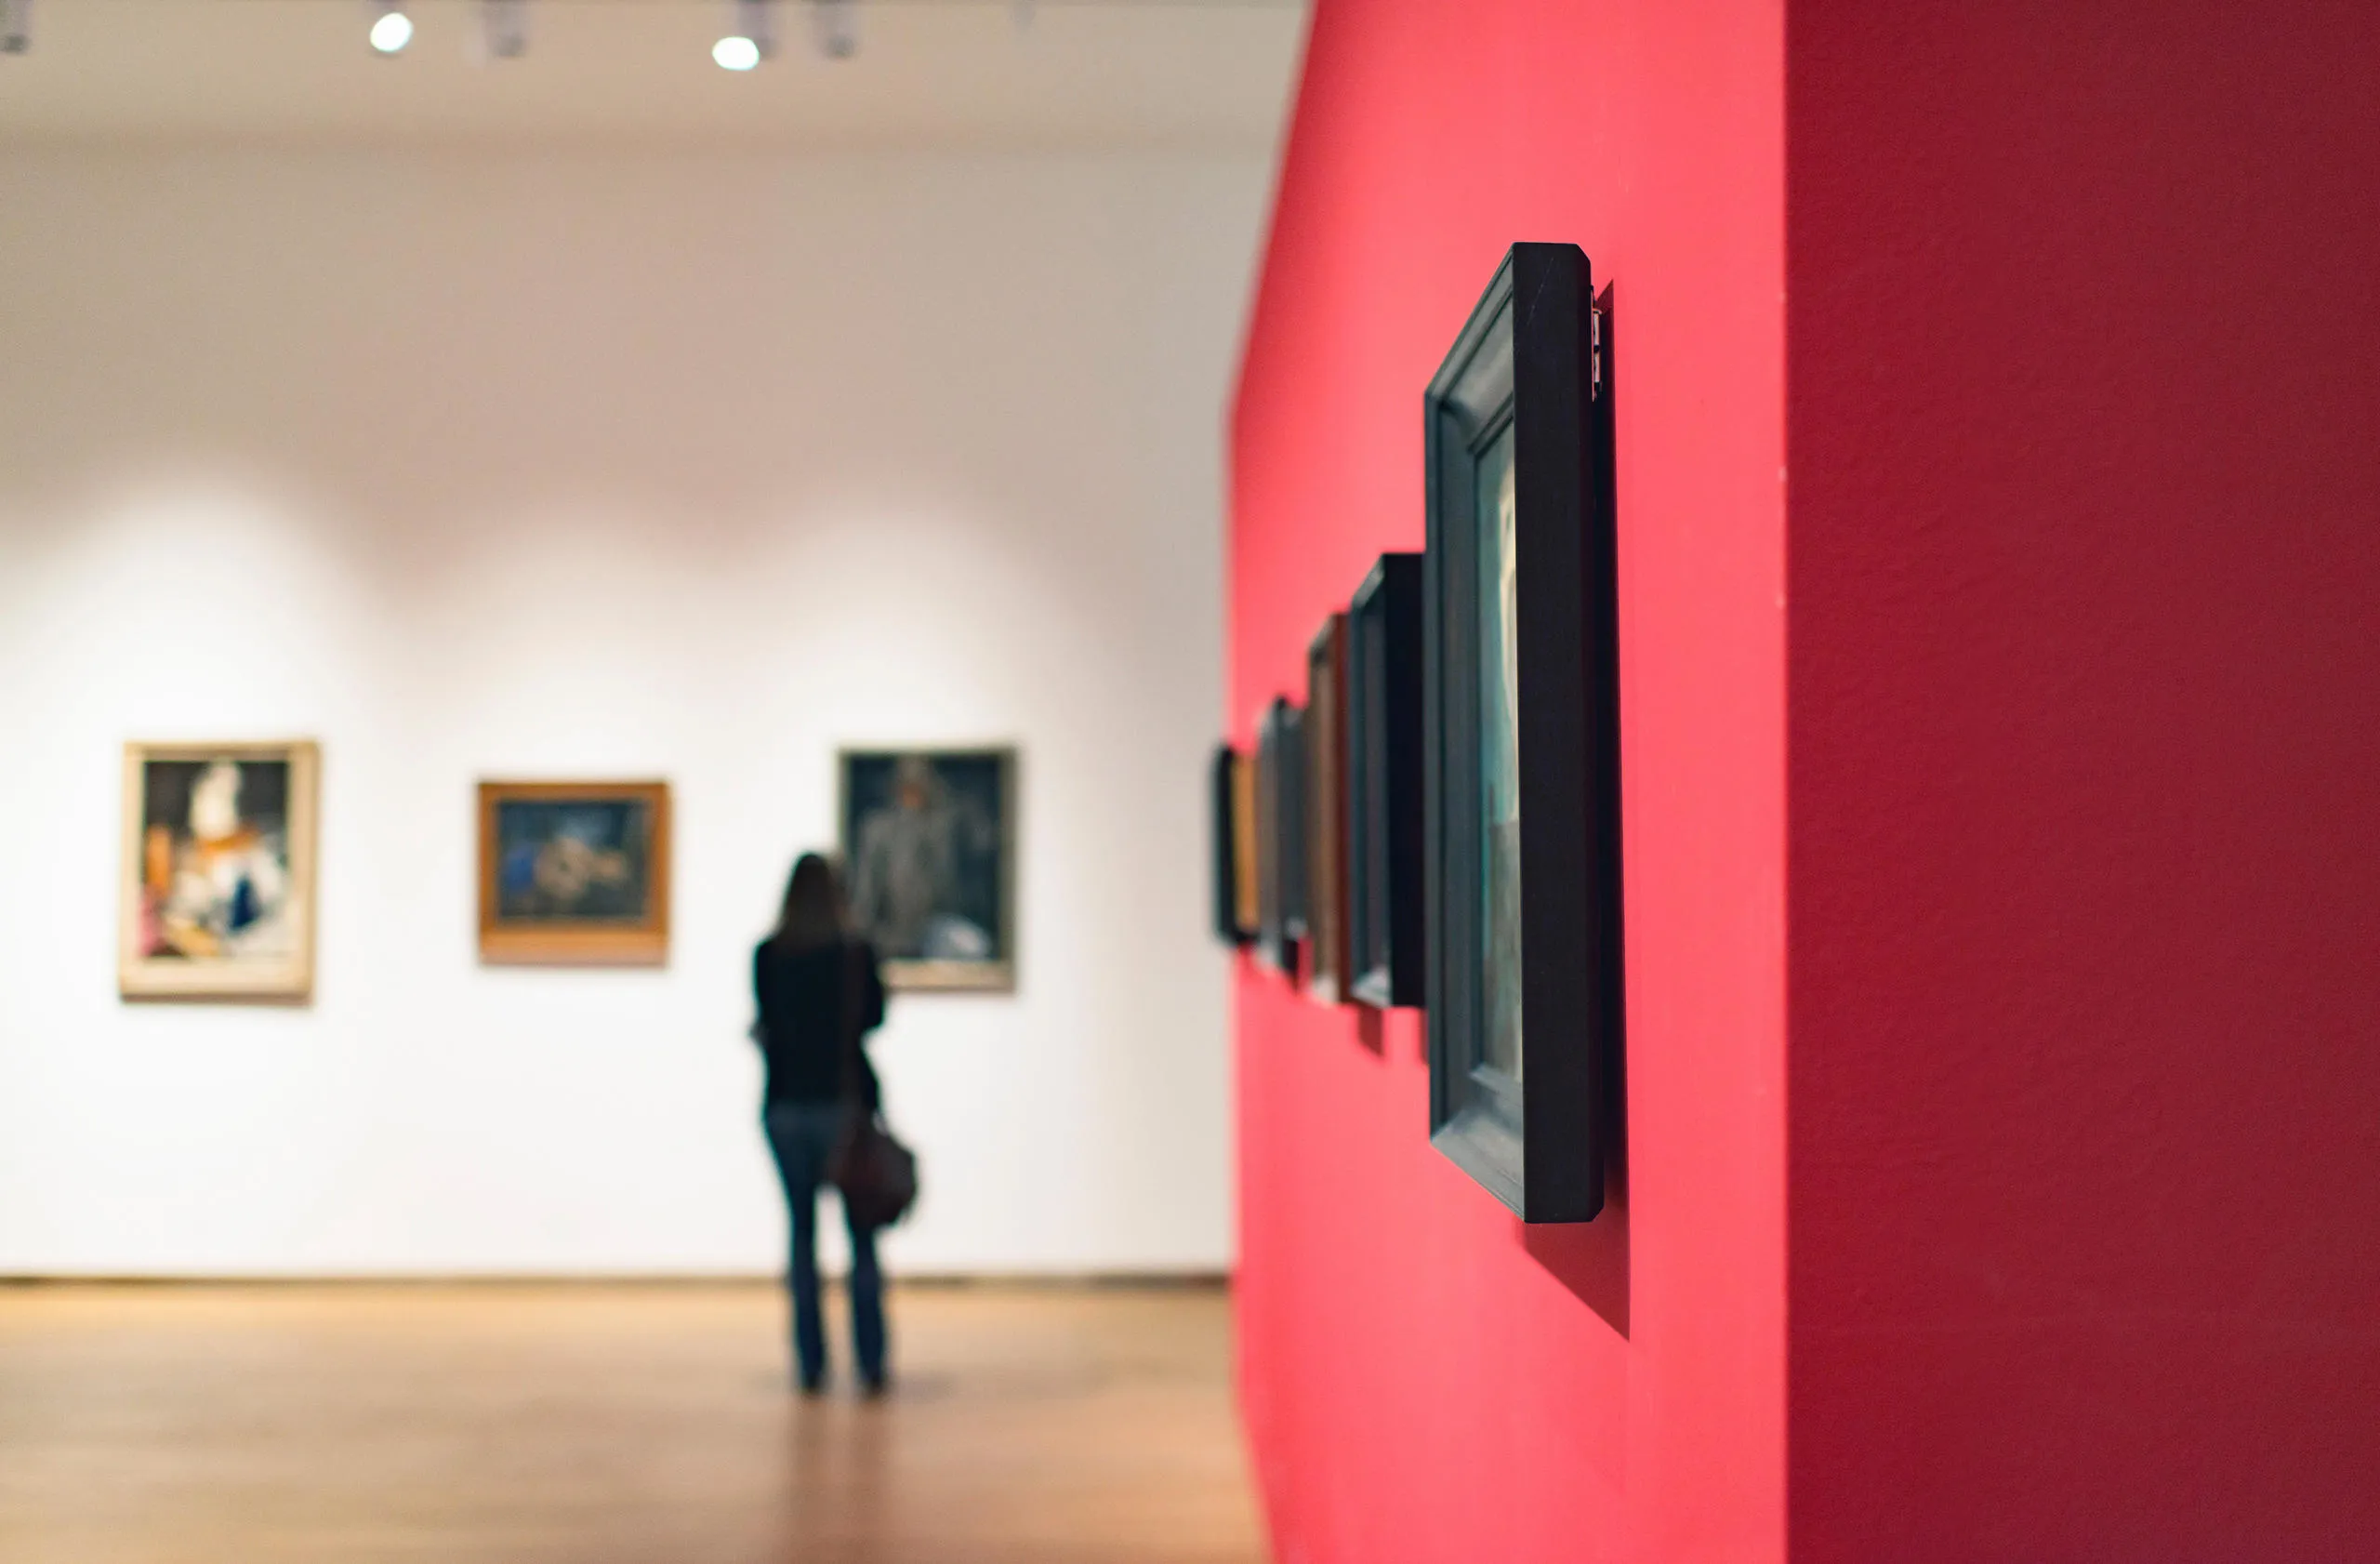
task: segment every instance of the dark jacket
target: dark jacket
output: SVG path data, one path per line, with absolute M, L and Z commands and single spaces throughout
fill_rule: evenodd
M 872 1110 L 879 1105 L 879 1083 L 866 1055 L 864 1037 L 884 1020 L 885 996 L 874 951 L 867 944 L 793 949 L 782 948 L 773 940 L 761 943 L 754 953 L 753 980 L 759 1020 L 755 1034 L 767 1064 L 766 1104 L 824 1105 L 840 1101 L 843 1094 L 845 1003 L 855 1001 L 861 1041 L 857 1053 L 863 1102 Z

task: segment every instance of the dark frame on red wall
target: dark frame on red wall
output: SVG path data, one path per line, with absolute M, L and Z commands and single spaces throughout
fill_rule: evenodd
M 1334 612 L 1309 645 L 1308 695 L 1302 723 L 1305 740 L 1306 908 L 1309 927 L 1307 987 L 1312 997 L 1329 1004 L 1349 999 L 1347 669 L 1347 618 Z
M 1253 939 L 1251 852 L 1248 802 L 1248 759 L 1232 747 L 1224 744 L 1215 750 L 1210 768 L 1211 913 L 1213 930 L 1219 939 L 1234 947 L 1244 947 Z
M 1399 551 L 1382 555 L 1355 595 L 1348 616 L 1347 690 L 1349 939 L 1353 998 L 1374 1007 L 1414 1007 L 1424 1002 L 1423 888 L 1421 554 Z
M 1432 1141 L 1527 1223 L 1587 1221 L 1600 1213 L 1621 1021 L 1616 534 L 1606 484 L 1609 424 L 1599 407 L 1600 332 L 1587 258 L 1575 245 L 1514 245 L 1428 388 L 1426 402 L 1427 546 L 1424 563 L 1424 785 Z
M 1284 698 L 1276 697 L 1261 719 L 1257 749 L 1257 848 L 1259 862 L 1259 919 L 1255 949 L 1267 964 L 1294 979 L 1298 970 L 1299 945 L 1306 934 L 1305 898 L 1303 751 L 1302 711 Z

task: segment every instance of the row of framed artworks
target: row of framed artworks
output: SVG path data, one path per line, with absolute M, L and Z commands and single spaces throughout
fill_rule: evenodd
M 1302 706 L 1277 696 L 1261 715 L 1253 753 L 1219 749 L 1210 779 L 1215 816 L 1217 933 L 1228 942 L 1250 946 L 1273 970 L 1300 978 L 1317 999 L 1384 1007 L 1420 1006 L 1425 993 L 1422 906 L 1421 554 L 1392 553 L 1381 557 L 1344 613 L 1330 614 L 1309 648 L 1307 698 Z
M 1527 1222 L 1586 1222 L 1600 1213 L 1615 1133 L 1623 1033 L 1617 590 L 1606 298 L 1596 299 L 1586 257 L 1573 245 L 1514 245 L 1427 388 L 1424 551 L 1381 555 L 1342 611 L 1329 614 L 1310 643 L 1302 705 L 1278 696 L 1260 716 L 1251 750 L 1219 749 L 1212 770 L 1216 932 L 1324 1002 L 1420 1007 L 1427 1013 L 1433 1143 Z
M 311 994 L 314 958 L 321 749 L 314 741 L 129 745 L 126 748 L 118 988 L 126 999 L 302 1001 Z M 1015 984 L 1016 750 L 991 749 L 840 751 L 839 833 L 854 924 L 878 947 L 888 985 L 898 988 L 1009 991 Z M 477 788 L 477 930 L 481 961 L 497 965 L 629 966 L 664 964 L 670 941 L 672 802 L 666 780 L 482 781 Z

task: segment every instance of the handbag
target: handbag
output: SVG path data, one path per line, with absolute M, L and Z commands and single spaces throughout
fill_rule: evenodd
M 842 1100 L 843 1120 L 837 1143 L 826 1163 L 826 1176 L 839 1191 L 852 1223 L 860 1228 L 874 1229 L 897 1224 L 914 1205 L 920 1188 L 917 1156 L 892 1133 L 879 1105 L 868 1102 L 862 1041 L 867 956 L 862 947 L 846 946 L 841 1018 L 843 1038 Z

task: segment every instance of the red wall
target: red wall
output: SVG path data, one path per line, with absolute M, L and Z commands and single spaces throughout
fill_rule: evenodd
M 1303 643 L 1379 550 L 1420 542 L 1419 391 L 1509 240 L 1574 239 L 1616 288 L 1629 992 L 1628 1185 L 1593 1228 L 1529 1236 L 1428 1146 L 1418 1026 L 1313 1006 L 1251 969 L 1239 974 L 1245 1405 L 1283 1563 L 1431 1561 L 2361 1560 L 2380 1557 L 2380 7 L 2353 4 L 2121 6 L 2073 0 L 1893 10 L 1825 0 L 1776 5 L 1321 0 L 1234 421 L 1233 729 L 1302 678 Z
M 2374 1560 L 2380 1552 L 2380 7 L 2353 3 L 2121 5 L 2068 0 L 1895 8 L 1804 0 L 1790 21 L 1792 1543 L 1797 1561 Z
M 1593 1227 L 1532 1237 L 1426 1143 L 1426 1080 L 1415 1018 L 1317 1007 L 1250 967 L 1238 976 L 1244 1405 L 1282 1564 L 1779 1559 L 1784 1549 L 1784 735 L 1782 20 L 1778 6 L 1722 0 L 1319 0 L 1235 415 L 1231 728 L 1243 743 L 1268 696 L 1302 690 L 1305 643 L 1381 550 L 1421 544 L 1421 391 L 1512 240 L 1573 240 L 1616 286 L 1629 995 L 1628 1187 Z

